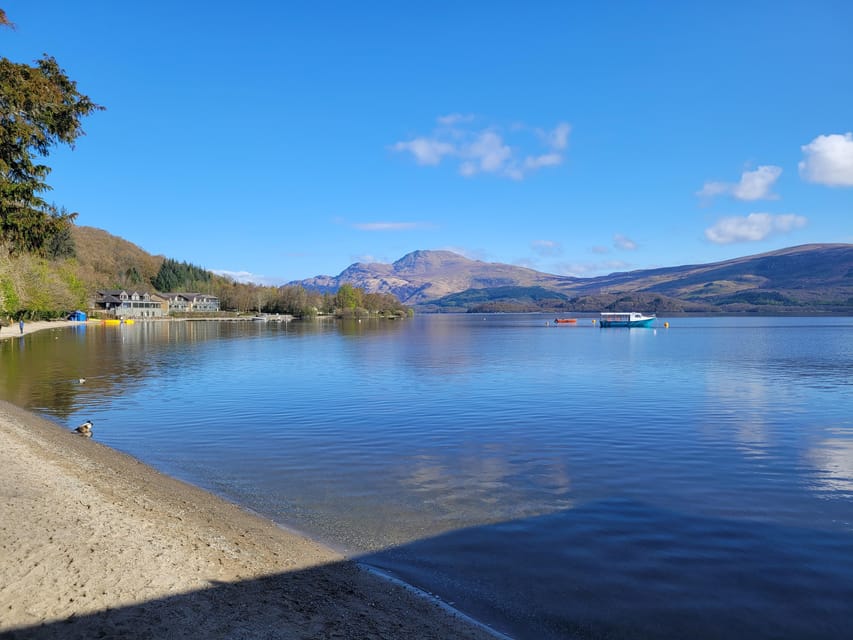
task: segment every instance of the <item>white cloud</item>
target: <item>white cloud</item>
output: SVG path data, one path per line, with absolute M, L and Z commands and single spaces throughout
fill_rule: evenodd
M 801 147 L 805 157 L 798 165 L 800 174 L 804 180 L 829 186 L 853 186 L 853 133 L 820 135 L 808 144 Z
M 539 130 L 537 132 L 545 143 L 551 148 L 555 150 L 563 150 L 567 148 L 569 135 L 571 131 L 571 126 L 567 123 L 561 122 L 552 131 L 545 131 Z
M 763 166 L 759 166 L 756 170 L 743 172 L 740 182 L 732 189 L 732 194 L 736 199 L 746 201 L 752 201 L 762 199 L 776 199 L 778 196 L 770 192 L 773 185 L 782 173 L 781 167 L 770 165 Z
M 709 198 L 729 192 L 732 186 L 731 184 L 720 182 L 706 182 L 702 189 L 695 194 L 704 198 Z
M 495 173 L 502 170 L 512 155 L 512 150 L 507 146 L 499 135 L 491 131 L 484 131 L 473 142 L 462 149 L 462 156 L 472 159 L 469 164 L 473 164 L 476 170 Z
M 559 242 L 548 240 L 534 240 L 530 245 L 532 250 L 537 254 L 541 256 L 554 256 L 562 254 L 562 247 Z
M 219 269 L 210 269 L 215 274 L 229 278 L 236 282 L 256 284 L 270 286 L 276 286 L 284 282 L 284 279 L 256 274 L 246 271 L 235 271 Z
M 726 194 L 743 201 L 753 201 L 763 199 L 775 199 L 779 197 L 770 191 L 782 172 L 782 168 L 774 165 L 763 165 L 752 171 L 743 171 L 739 183 L 713 182 L 706 182 L 701 190 L 696 193 L 701 197 L 708 198 Z
M 807 223 L 807 218 L 793 214 L 783 214 L 777 215 L 766 213 L 752 213 L 744 217 L 736 216 L 722 218 L 713 226 L 705 230 L 705 235 L 708 240 L 717 244 L 727 244 L 737 242 L 752 242 L 762 240 L 770 236 L 787 233 L 795 229 L 804 227 Z
M 599 275 L 605 275 L 616 272 L 630 269 L 633 266 L 623 261 L 605 261 L 596 263 L 565 263 L 556 265 L 556 273 L 563 275 L 577 277 L 589 277 Z
M 442 125 L 451 126 L 456 124 L 472 122 L 474 120 L 474 116 L 470 114 L 464 114 L 454 113 L 443 116 L 437 117 L 437 122 Z
M 459 175 L 470 177 L 480 174 L 490 174 L 517 180 L 523 179 L 530 174 L 543 168 L 557 166 L 563 162 L 563 153 L 568 144 L 568 137 L 572 127 L 566 123 L 560 123 L 551 131 L 534 130 L 523 125 L 516 124 L 507 129 L 496 126 L 476 127 L 471 124 L 476 120 L 473 116 L 454 113 L 436 118 L 439 125 L 429 136 L 419 136 L 407 141 L 399 141 L 389 147 L 393 151 L 411 153 L 418 165 L 439 165 L 446 159 L 453 159 L 458 165 Z M 531 139 L 535 145 L 540 149 L 531 149 Z M 511 142 L 507 140 L 507 134 L 512 138 Z
M 371 254 L 362 254 L 360 255 L 354 255 L 350 256 L 351 263 L 359 263 L 368 264 L 380 263 L 384 262 Z
M 562 155 L 557 153 L 550 153 L 534 157 L 528 156 L 525 160 L 525 168 L 533 170 L 543 167 L 554 166 L 561 164 L 563 159 Z
M 440 163 L 443 156 L 455 153 L 456 149 L 452 144 L 442 142 L 437 140 L 425 138 L 416 138 L 408 142 L 398 142 L 392 148 L 396 151 L 410 151 L 414 156 L 417 163 L 423 165 L 436 165 Z
M 631 251 L 636 250 L 638 246 L 635 242 L 626 236 L 619 234 L 615 234 L 613 238 L 613 243 L 615 247 L 622 250 Z

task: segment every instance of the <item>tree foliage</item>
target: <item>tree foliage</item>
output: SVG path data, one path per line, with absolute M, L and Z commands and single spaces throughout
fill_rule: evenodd
M 186 291 L 195 291 L 200 288 L 206 288 L 210 282 L 212 274 L 201 267 L 185 262 L 180 262 L 167 258 L 163 262 L 158 273 L 151 282 L 152 286 L 159 291 L 163 292 Z
M 352 310 L 362 306 L 363 290 L 355 287 L 347 283 L 343 283 L 339 288 L 335 297 L 335 304 L 338 309 L 347 310 Z
M 44 56 L 32 66 L 13 62 L 4 57 L 0 58 L 0 229 L 10 252 L 17 254 L 30 253 L 49 258 L 60 258 L 73 255 L 74 248 L 70 230 L 76 215 L 47 202 L 41 195 L 51 188 L 46 181 L 51 169 L 38 159 L 48 156 L 54 145 L 65 144 L 73 148 L 75 140 L 84 133 L 81 127 L 81 118 L 103 108 L 77 90 L 77 86 L 59 66 L 53 57 Z M 0 25 L 12 26 L 3 12 L 0 16 Z

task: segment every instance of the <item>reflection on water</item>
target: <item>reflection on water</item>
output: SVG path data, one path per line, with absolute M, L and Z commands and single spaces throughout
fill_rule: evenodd
M 98 440 L 282 522 L 293 525 L 390 570 L 521 637 L 807 637 L 803 621 L 822 616 L 814 637 L 821 637 L 851 617 L 853 510 L 853 393 L 853 320 L 846 318 L 675 318 L 670 329 L 601 329 L 583 321 L 570 328 L 555 326 L 539 315 L 420 317 L 404 321 L 321 321 L 282 323 L 165 322 L 40 333 L 1 343 L 3 397 L 70 425 L 93 418 Z
M 837 498 L 841 496 L 853 499 L 853 427 L 843 429 L 833 429 L 834 436 L 818 442 L 806 453 L 806 458 L 809 464 L 814 467 L 816 471 L 813 487 L 816 491 L 825 492 L 829 498 Z

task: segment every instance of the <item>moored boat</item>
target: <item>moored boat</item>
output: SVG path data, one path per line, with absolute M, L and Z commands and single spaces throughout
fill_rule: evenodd
M 600 319 L 600 327 L 648 327 L 656 319 L 655 315 L 648 316 L 638 312 L 602 312 Z
M 135 319 L 115 318 L 110 318 L 108 319 L 101 320 L 101 323 L 108 326 L 117 326 L 125 324 L 135 324 Z
M 560 324 L 572 324 L 577 323 L 577 319 L 573 318 L 556 318 L 553 322 Z

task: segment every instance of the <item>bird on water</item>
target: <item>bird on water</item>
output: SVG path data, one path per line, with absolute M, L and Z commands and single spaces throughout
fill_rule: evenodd
M 76 428 L 75 427 L 74 432 L 82 436 L 87 437 L 92 437 L 92 432 L 93 422 L 90 420 L 88 420 Z

